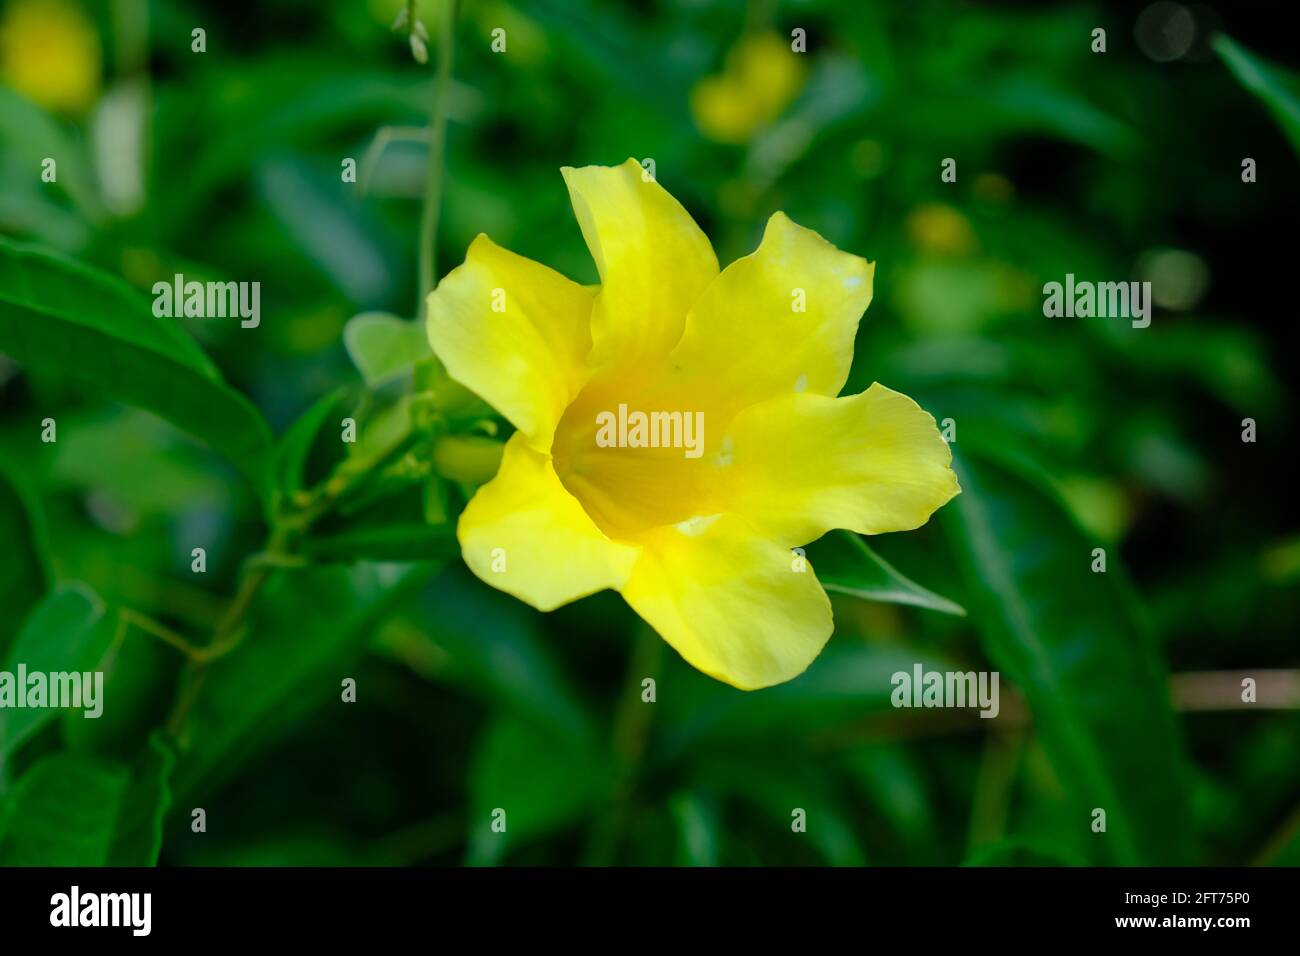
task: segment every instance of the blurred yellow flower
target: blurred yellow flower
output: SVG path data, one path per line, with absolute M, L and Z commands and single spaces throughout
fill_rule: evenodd
M 920 205 L 909 214 L 905 222 L 906 232 L 915 245 L 923 251 L 951 255 L 964 255 L 974 251 L 977 243 L 974 233 L 968 220 L 961 212 L 949 206 L 936 203 Z
M 79 7 L 64 0 L 16 0 L 8 5 L 0 25 L 0 75 L 8 85 L 47 109 L 69 113 L 82 113 L 93 104 L 99 89 L 101 65 L 100 43 L 93 25 Z
M 743 689 L 760 688 L 794 678 L 816 657 L 832 632 L 831 603 L 801 554 L 791 551 L 838 527 L 868 534 L 917 528 L 959 491 L 948 448 L 930 415 L 905 396 L 875 383 L 861 394 L 836 398 L 848 375 L 859 318 L 872 298 L 874 266 L 775 213 L 757 250 L 720 271 L 711 244 L 681 205 L 631 160 L 618 167 L 565 168 L 562 172 L 602 284 L 587 288 L 477 236 L 465 259 L 429 297 L 428 337 L 451 376 L 489 402 L 518 429 L 506 446 L 499 473 L 476 493 L 460 518 L 458 533 L 465 562 L 484 581 L 544 611 L 611 587 L 695 668 Z
M 745 35 L 728 53 L 723 72 L 700 79 L 691 92 L 690 105 L 697 126 L 706 136 L 720 142 L 735 144 L 747 142 L 754 134 L 780 116 L 804 86 L 805 68 L 801 54 L 793 51 L 789 43 L 775 32 Z

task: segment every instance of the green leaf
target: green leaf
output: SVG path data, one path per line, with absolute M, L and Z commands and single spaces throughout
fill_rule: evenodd
M 273 158 L 260 165 L 255 178 L 262 200 L 284 227 L 292 246 L 301 249 L 307 261 L 316 266 L 322 280 L 332 284 L 353 303 L 391 300 L 396 290 L 396 279 L 389 264 L 395 260 L 397 250 L 385 242 L 373 209 L 358 197 L 355 188 L 341 183 L 337 166 L 328 171 L 311 168 L 297 160 Z
M 900 573 L 874 551 L 860 536 L 848 531 L 837 531 L 825 536 L 809 548 L 809 558 L 820 582 L 828 592 L 839 593 L 874 601 L 915 606 L 962 617 L 967 613 L 960 605 L 922 587 Z
M 154 316 L 150 304 L 121 280 L 61 256 L 0 237 L 0 351 L 27 365 L 68 376 L 108 396 L 153 412 L 221 452 L 264 490 L 271 436 L 259 413 L 246 399 L 225 384 L 215 366 L 174 320 Z
M 936 815 L 933 800 L 928 790 L 923 751 L 904 739 L 895 743 L 872 741 L 845 751 L 840 764 L 865 799 L 864 809 L 906 847 L 906 859 L 909 865 L 930 865 L 947 861 L 936 852 L 938 844 Z
M 118 814 L 108 861 L 109 866 L 155 866 L 161 849 L 163 823 L 171 801 L 170 776 L 175 764 L 175 753 L 158 732 L 150 736 L 148 747 L 134 767 Z
M 1106 810 L 1107 832 L 1093 834 L 1096 856 L 1113 863 L 1177 865 L 1188 859 L 1191 843 L 1181 736 L 1169 702 L 1167 677 L 1114 553 L 1108 555 L 1105 573 L 1092 572 L 1094 543 L 1078 528 L 1061 502 L 1011 467 L 962 455 L 955 465 L 964 492 L 942 512 L 970 588 L 972 618 L 990 658 L 1026 697 L 1036 729 L 1064 786 L 1071 825 L 1089 829 L 1095 808 Z
M 163 820 L 171 799 L 167 781 L 174 759 L 171 752 L 155 735 L 142 759 L 132 769 L 59 752 L 41 759 L 18 781 L 0 810 L 0 866 L 155 866 L 161 848 Z
M 160 90 L 156 120 L 159 156 L 187 155 L 193 159 L 184 177 L 160 175 L 156 187 L 162 195 L 161 207 L 169 210 L 166 227 L 178 233 L 229 183 L 248 180 L 250 169 L 268 155 L 308 149 L 337 135 L 351 136 L 356 130 L 371 130 L 386 123 L 425 123 L 434 77 L 396 77 L 389 71 L 339 69 L 338 59 L 300 49 L 245 59 L 238 70 L 213 70 L 206 76 L 195 76 L 195 88 Z M 453 83 L 448 91 L 448 116 L 454 121 L 473 118 L 477 95 L 473 89 Z M 195 97 L 206 105 L 204 129 L 199 130 L 192 121 Z
M 1212 42 L 1213 47 L 1239 82 L 1265 104 L 1295 150 L 1300 154 L 1300 76 L 1259 57 L 1224 34 L 1217 34 Z
M 611 768 L 588 743 L 529 722 L 507 717 L 494 722 L 481 741 L 470 772 L 470 839 L 466 861 L 472 865 L 489 865 L 502 859 L 508 850 L 583 819 L 589 811 L 607 797 L 612 785 Z M 493 828 L 494 815 L 499 819 L 504 811 L 504 832 Z
M 441 560 L 459 555 L 460 550 L 453 523 L 430 524 L 425 519 L 425 496 L 422 484 L 402 483 L 395 479 L 387 490 L 377 481 L 371 486 L 375 492 L 385 492 L 381 497 L 352 513 L 334 516 L 317 526 L 299 545 L 300 552 L 314 561 L 353 563 L 360 560 L 391 561 Z
M 595 736 L 579 696 L 562 674 L 539 632 L 540 616 L 517 602 L 501 600 L 500 595 L 460 568 L 446 572 L 421 597 L 428 628 L 387 638 L 380 648 L 429 680 L 465 687 L 524 720 L 576 737 L 591 738 Z
M 347 458 L 342 467 L 342 472 L 353 475 L 376 470 L 386 462 L 390 462 L 412 437 L 416 430 L 415 412 L 418 405 L 418 396 L 405 392 L 394 399 L 367 394 L 363 409 L 356 414 L 359 433 L 355 442 L 346 444 Z
M 0 659 L 18 631 L 20 625 L 47 590 L 49 578 L 44 527 L 35 503 L 0 468 L 0 541 L 4 541 L 5 557 L 0 564 L 0 606 L 5 610 L 0 619 Z
M 802 833 L 830 866 L 863 866 L 866 860 L 843 807 L 817 768 L 800 757 L 767 750 L 759 754 L 720 754 L 695 772 L 697 783 L 733 802 L 749 804 L 764 814 L 773 826 L 790 833 Z M 798 819 L 794 811 L 801 811 L 805 830 L 795 832 L 791 825 Z
M 342 680 L 357 676 L 357 666 L 376 625 L 400 598 L 434 574 L 436 564 L 409 566 L 363 564 L 346 570 L 341 567 L 297 570 L 277 574 L 266 584 L 251 618 L 248 637 L 238 649 L 212 665 L 202 684 L 182 737 L 184 743 L 176 775 L 176 793 L 186 795 L 201 783 L 213 784 L 233 772 L 252 754 L 276 742 L 314 710 L 332 703 L 341 706 Z
M 988 111 L 980 117 L 987 122 L 1007 125 L 1010 129 L 1041 130 L 1116 158 L 1131 157 L 1139 148 L 1139 138 L 1129 126 L 1095 107 L 1069 86 L 1029 72 L 1005 77 L 980 94 L 979 105 Z
M 0 85 L 0 142 L 21 143 L 26 155 L 39 158 L 50 157 L 57 160 L 57 186 L 73 200 L 82 216 L 93 221 L 102 216 L 102 209 L 93 187 L 90 165 L 84 148 L 52 117 L 38 106 L 10 89 Z M 6 193 L 16 184 L 8 183 Z
M 113 403 L 104 408 L 88 403 L 85 411 L 59 413 L 57 440 L 48 446 L 53 457 L 41 479 L 46 489 L 65 494 L 89 495 L 114 502 L 116 508 L 142 522 L 150 520 L 171 521 L 178 515 L 208 510 L 224 511 L 235 507 L 238 489 L 213 466 L 210 454 L 153 413 Z
M 81 710 L 62 711 L 60 733 L 63 748 L 70 753 L 129 763 L 138 757 L 154 729 L 166 724 L 184 658 L 175 648 L 131 626 L 109 648 L 94 668 L 104 673 L 102 696 L 106 704 L 98 719 L 85 719 Z
M 83 673 L 91 670 L 103 656 L 111 636 L 101 624 L 104 618 L 104 606 L 99 597 L 82 585 L 59 587 L 40 603 L 27 619 L 9 651 L 3 670 L 12 675 L 16 684 L 18 665 L 24 665 L 27 673 L 75 672 Z M 43 726 L 60 714 L 62 710 L 52 707 L 22 708 L 0 707 L 0 769 L 21 744 Z M 27 688 L 15 687 L 15 693 L 23 694 Z
M 726 750 L 743 739 L 805 737 L 810 733 L 891 710 L 892 675 L 900 671 L 910 672 L 919 661 L 926 670 L 951 670 L 950 662 L 931 653 L 894 643 L 856 641 L 834 637 L 806 672 L 793 680 L 756 694 L 730 688 L 684 665 L 665 667 L 656 675 L 659 699 L 656 710 L 660 733 L 659 744 L 666 758 L 690 750 Z
M 277 488 L 286 494 L 292 494 L 312 485 L 311 465 L 323 431 L 330 420 L 341 421 L 347 401 L 347 389 L 339 388 L 323 396 L 307 409 L 286 431 L 277 443 L 274 451 L 273 468 Z M 331 436 L 336 448 L 342 447 L 336 436 Z
M 368 386 L 373 387 L 412 368 L 417 362 L 433 354 L 423 324 L 407 320 L 386 313 L 370 312 L 357 315 L 348 321 L 344 330 L 344 342 L 350 358 Z
M 683 791 L 674 795 L 668 803 L 678 830 L 678 840 L 676 860 L 678 865 L 699 866 L 714 866 L 718 865 L 724 827 L 712 802 L 694 792 Z

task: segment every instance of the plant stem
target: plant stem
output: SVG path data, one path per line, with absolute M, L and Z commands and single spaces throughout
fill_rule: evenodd
M 151 632 L 186 652 L 190 657 L 182 676 L 183 684 L 167 724 L 173 737 L 181 736 L 187 717 L 208 673 L 209 665 L 239 643 L 250 608 L 272 572 L 278 568 L 295 566 L 300 563 L 290 548 L 291 541 L 335 507 L 342 496 L 364 481 L 378 464 L 361 476 L 337 476 L 324 483 L 298 509 L 275 516 L 265 547 L 242 566 L 238 588 L 232 602 L 215 627 L 209 644 L 198 648 L 170 633 L 165 635 L 152 628 Z M 453 64 L 456 0 L 443 0 L 440 9 L 438 67 L 433 96 L 428 175 L 424 199 L 419 240 L 420 315 L 423 319 L 436 272 L 435 243 L 445 175 L 445 152 L 448 98 Z M 413 18 L 414 3 L 408 3 L 408 22 Z
M 664 642 L 646 628 L 638 628 L 634 646 L 630 655 L 624 686 L 615 712 L 611 742 L 611 748 L 616 768 L 610 808 L 604 814 L 597 816 L 588 832 L 582 860 L 583 866 L 608 866 L 613 862 L 631 814 L 631 805 L 650 734 L 654 705 L 642 700 L 642 680 L 647 677 L 657 677 L 661 664 Z
M 341 497 L 361 485 L 382 463 L 374 463 L 367 472 L 356 476 L 336 475 L 324 483 L 297 508 L 275 514 L 265 547 L 242 565 L 237 592 L 214 629 L 208 645 L 196 647 L 162 626 L 153 626 L 152 620 L 139 615 L 134 622 L 187 654 L 189 659 L 182 676 L 182 686 L 167 724 L 172 737 L 180 737 L 190 711 L 207 676 L 210 664 L 239 644 L 252 604 L 274 570 L 304 564 L 290 546 L 292 541 L 336 506 Z M 433 96 L 428 170 L 419 237 L 419 273 L 420 293 L 419 314 L 423 319 L 436 272 L 435 244 L 445 175 L 445 153 L 448 99 L 453 63 L 457 0 L 442 0 L 440 9 L 438 66 Z M 408 26 L 414 19 L 414 0 L 407 5 Z
M 273 569 L 275 563 L 266 561 L 247 561 L 241 570 L 239 585 L 230 605 L 214 629 L 212 639 L 206 647 L 195 649 L 182 674 L 182 688 L 168 721 L 168 731 L 174 737 L 180 738 L 188 714 L 206 678 L 210 664 L 238 644 L 249 610 Z M 272 529 L 260 554 L 281 556 L 285 554 L 289 532 L 278 526 Z
M 1014 784 L 1025 737 L 1025 727 L 1011 727 L 1003 733 L 987 733 L 976 779 L 967 838 L 967 856 L 983 845 L 992 843 L 1005 835 Z
M 176 649 L 192 660 L 200 658 L 204 649 L 196 646 L 176 632 L 147 616 L 130 608 L 119 608 L 120 625 L 125 628 L 130 624 Z
M 448 96 L 451 80 L 454 51 L 454 31 L 456 16 L 456 0 L 442 0 L 440 10 L 437 76 L 434 88 L 429 153 L 429 166 L 423 205 L 419 241 L 419 293 L 418 314 L 422 320 L 426 314 L 428 296 L 433 291 L 436 272 L 436 239 L 445 175 L 445 154 Z

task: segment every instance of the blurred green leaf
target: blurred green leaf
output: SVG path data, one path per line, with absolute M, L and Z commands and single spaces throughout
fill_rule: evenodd
M 459 556 L 460 551 L 452 525 L 432 525 L 417 521 L 408 521 L 354 526 L 334 533 L 312 536 L 304 541 L 300 552 L 316 561 L 330 561 L 353 562 L 366 560 L 381 561 L 407 561 L 443 559 Z
M 1097 857 L 1122 865 L 1188 860 L 1191 848 L 1182 741 L 1169 701 L 1166 674 L 1130 593 L 1117 554 L 1108 554 L 1106 573 L 1092 573 L 1093 546 L 1060 503 L 1010 467 L 961 455 L 955 465 L 964 492 L 942 512 L 969 584 L 972 617 L 992 661 L 1024 693 L 1040 735 L 1065 786 L 1068 804 L 1080 830 L 1090 827 L 1094 808 L 1106 810 L 1107 832 L 1096 836 Z
M 119 811 L 107 866 L 154 866 L 161 850 L 163 822 L 171 802 L 170 776 L 175 763 L 175 754 L 159 733 L 150 736 L 147 748 L 134 766 Z
M 426 331 L 420 322 L 407 320 L 386 313 L 370 312 L 360 314 L 349 320 L 344 331 L 344 341 L 350 358 L 368 386 L 373 387 L 403 370 L 410 369 L 418 361 L 432 354 Z
M 381 645 L 382 649 L 428 679 L 464 686 L 529 723 L 556 728 L 561 734 L 590 739 L 595 737 L 580 696 L 561 672 L 539 632 L 540 615 L 517 602 L 502 600 L 499 595 L 455 565 L 420 596 L 420 610 L 425 611 L 426 629 L 405 632 Z
M 357 667 L 372 630 L 397 601 L 435 573 L 435 564 L 409 566 L 364 564 L 345 570 L 339 567 L 298 570 L 276 574 L 265 586 L 250 621 L 250 635 L 238 649 L 210 666 L 184 730 L 176 778 L 176 793 L 187 794 L 202 781 L 211 784 L 237 771 L 242 762 L 291 731 L 297 721 L 330 702 L 342 707 L 342 680 L 357 677 Z M 358 698 L 367 692 L 361 685 Z
M 118 279 L 61 256 L 0 238 L 0 351 L 36 369 L 48 369 L 74 379 L 111 397 L 152 411 L 220 451 L 253 480 L 258 490 L 264 490 L 270 443 L 269 431 L 258 412 L 244 397 L 228 387 L 213 364 L 173 320 L 155 317 L 148 302 Z
M 809 558 L 820 582 L 828 592 L 839 593 L 874 601 L 914 606 L 963 617 L 966 612 L 961 606 L 922 587 L 900 573 L 874 551 L 859 535 L 846 531 L 833 531 L 809 547 Z
M 1133 336 L 1122 356 L 1136 367 L 1135 374 L 1158 374 L 1167 376 L 1171 383 L 1181 378 L 1194 380 L 1228 406 L 1246 415 L 1273 413 L 1285 400 L 1286 392 L 1271 367 L 1266 343 L 1255 329 L 1237 326 L 1224 319 L 1205 321 L 1185 320 L 1162 328 L 1159 342 L 1151 342 L 1150 337 Z
M 1049 132 L 1062 138 L 1118 159 L 1128 158 L 1138 151 L 1140 140 L 1131 128 L 1094 106 L 1067 87 L 1040 75 L 1027 73 L 1004 79 L 983 92 L 974 113 L 984 119 L 1007 124 L 1014 129 Z
M 4 607 L 4 614 L 0 621 L 0 660 L 29 612 L 45 594 L 50 582 L 44 528 L 35 501 L 29 497 L 0 468 L 0 541 L 5 542 L 6 555 L 0 566 L 0 607 Z
M 750 804 L 764 814 L 772 825 L 780 828 L 794 840 L 805 840 L 813 846 L 827 864 L 834 866 L 863 866 L 866 860 L 844 808 L 829 786 L 825 775 L 801 758 L 790 759 L 770 752 L 766 754 L 721 755 L 696 773 L 700 785 L 736 801 Z
M 368 392 L 363 397 L 361 408 L 353 416 L 358 423 L 358 433 L 356 441 L 345 444 L 347 457 L 342 470 L 348 474 L 358 475 L 364 472 L 373 472 L 386 461 L 391 461 L 410 441 L 417 426 L 416 415 L 419 404 L 419 396 L 403 391 L 394 399 Z M 367 505 L 371 499 L 367 497 L 363 502 Z M 344 512 L 351 509 L 345 505 Z
M 672 124 L 678 134 L 691 129 L 687 108 L 687 78 L 678 70 L 662 69 L 662 52 L 642 34 L 631 28 L 626 11 L 590 4 L 558 3 L 554 0 L 536 0 L 528 8 L 528 13 L 544 30 L 566 60 L 571 61 L 602 86 L 617 90 L 621 100 L 637 104 L 638 123 L 646 124 L 652 115 Z
M 51 754 L 35 764 L 17 783 L 0 809 L 0 866 L 153 866 L 157 862 L 162 840 L 162 822 L 171 800 L 167 780 L 174 758 L 170 750 L 155 736 L 143 758 L 132 769 L 62 753 Z
M 491 724 L 481 741 L 470 772 L 470 837 L 466 861 L 472 865 L 485 865 L 501 861 L 509 850 L 547 833 L 579 821 L 609 794 L 612 783 L 612 768 L 588 742 L 532 722 L 506 717 Z
M 696 792 L 682 792 L 673 796 L 670 803 L 671 812 L 678 829 L 677 863 L 690 866 L 717 866 L 719 861 L 720 845 L 725 829 L 716 810 L 709 801 Z
M 92 221 L 102 216 L 102 210 L 94 189 L 89 161 L 84 147 L 52 117 L 38 106 L 7 87 L 0 85 L 0 142 L 19 142 L 35 164 L 47 157 L 57 160 L 57 187 L 73 200 L 82 216 Z M 6 195 L 14 185 L 11 181 L 6 187 Z
M 314 457 L 313 453 L 326 431 L 327 424 L 345 417 L 347 405 L 347 389 L 338 388 L 323 396 L 315 402 L 289 427 L 275 445 L 273 467 L 277 489 L 291 495 L 308 487 L 316 476 L 310 475 L 310 466 Z M 340 443 L 330 434 L 326 439 L 337 447 Z
M 936 846 L 936 812 L 926 788 L 926 773 L 921 755 L 903 742 L 884 741 L 856 747 L 844 754 L 842 765 L 846 773 L 859 787 L 870 803 L 872 814 L 907 846 L 907 859 L 918 864 L 946 862 L 940 859 L 926 859 L 923 854 Z
M 176 648 L 167 645 L 135 627 L 130 627 L 121 640 L 113 642 L 95 667 L 104 673 L 103 698 L 106 703 L 102 715 L 96 719 L 85 719 L 81 710 L 63 711 L 60 729 L 64 748 L 74 754 L 130 762 L 136 759 L 148 745 L 152 732 L 165 723 L 183 658 Z
M 16 675 L 18 665 L 24 664 L 28 673 L 75 672 L 79 674 L 90 670 L 102 657 L 111 637 L 100 625 L 104 618 L 104 605 L 98 596 L 82 585 L 71 585 L 56 588 L 31 613 L 10 648 L 3 670 Z M 0 770 L 21 743 L 62 712 L 54 707 L 28 708 L 0 708 Z M 15 687 L 17 694 L 25 694 L 26 687 Z
M 923 335 L 944 335 L 940 342 L 952 348 L 952 339 L 973 334 L 995 323 L 997 319 L 1023 308 L 1025 303 L 1025 283 L 1021 273 L 996 260 L 964 258 L 957 259 L 930 256 L 919 258 L 912 263 L 895 267 L 897 273 L 893 283 L 895 302 L 909 329 Z M 970 361 L 974 356 L 964 357 L 959 361 Z
M 659 699 L 657 714 L 661 732 L 659 743 L 665 760 L 689 751 L 725 749 L 736 741 L 761 737 L 802 736 L 853 720 L 890 711 L 891 676 L 898 671 L 910 671 L 920 661 L 927 670 L 952 669 L 934 654 L 892 643 L 868 643 L 835 637 L 804 674 L 787 683 L 765 689 L 761 694 L 739 691 L 686 668 L 678 666 L 657 675 Z
M 1263 102 L 1279 125 L 1293 148 L 1300 154 L 1300 76 L 1267 61 L 1248 50 L 1224 34 L 1217 34 L 1212 42 L 1213 47 L 1240 83 Z
M 220 189 L 271 154 L 334 138 L 342 131 L 403 122 L 426 123 L 432 76 L 398 77 L 378 71 L 339 71 L 337 60 L 294 52 L 242 59 L 238 69 L 214 71 L 206 76 L 207 87 L 180 91 L 180 95 L 160 96 L 157 121 L 161 156 L 194 156 L 194 163 L 183 177 L 163 176 L 157 185 L 165 194 L 166 226 L 179 231 Z M 472 117 L 477 107 L 474 91 L 455 83 L 449 93 L 448 110 L 453 121 Z M 204 103 L 205 117 L 201 149 L 195 150 L 194 102 Z
M 321 278 L 335 286 L 354 305 L 388 301 L 396 292 L 396 278 L 391 264 L 397 260 L 397 250 L 386 243 L 379 222 L 350 185 L 342 183 L 337 171 L 324 172 L 295 159 L 279 158 L 268 160 L 258 168 L 257 181 L 261 198 L 287 231 L 292 242 L 318 270 Z
M 216 511 L 229 507 L 235 495 L 228 477 L 213 469 L 210 455 L 155 414 L 136 408 L 114 404 L 85 413 L 79 409 L 58 415 L 58 440 L 49 446 L 53 457 L 48 473 L 51 487 L 111 502 L 125 515 L 166 520 L 203 510 Z

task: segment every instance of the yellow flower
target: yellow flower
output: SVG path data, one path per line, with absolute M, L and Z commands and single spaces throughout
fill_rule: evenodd
M 478 491 L 459 519 L 458 534 L 466 564 L 484 581 L 544 611 L 611 587 L 694 667 L 744 690 L 768 686 L 798 676 L 818 654 L 832 632 L 831 604 L 810 567 L 792 550 L 838 527 L 868 534 L 917 528 L 959 491 L 948 449 L 930 416 L 907 397 L 877 384 L 857 395 L 836 397 L 847 379 L 859 317 L 871 300 L 874 266 L 775 213 L 757 250 L 720 271 L 709 241 L 677 201 L 630 160 L 621 166 L 562 169 L 579 223 L 600 275 L 600 287 L 585 287 L 477 236 L 463 264 L 447 275 L 429 298 L 429 341 L 453 378 L 480 395 L 516 426 L 496 477 Z M 637 413 L 681 413 L 639 433 L 631 423 Z
M 906 231 L 914 243 L 924 251 L 957 256 L 970 254 L 977 245 L 974 233 L 969 222 L 963 214 L 952 207 L 937 203 L 928 203 L 918 207 L 909 214 L 905 222 Z
M 9 6 L 0 25 L 0 73 L 9 86 L 48 109 L 73 113 L 82 112 L 93 103 L 98 91 L 101 65 L 99 40 L 91 24 L 79 8 L 62 0 L 17 0 Z
M 734 144 L 745 143 L 760 129 L 779 117 L 804 85 L 805 70 L 801 55 L 793 51 L 787 41 L 774 32 L 744 36 L 730 51 L 723 72 L 700 79 L 691 92 L 690 105 L 697 126 L 708 137 L 720 142 Z

